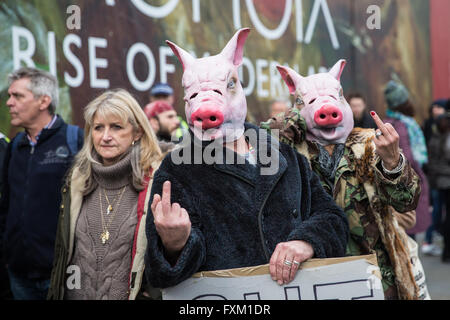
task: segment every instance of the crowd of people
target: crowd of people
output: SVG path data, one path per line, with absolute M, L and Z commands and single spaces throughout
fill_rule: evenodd
M 450 194 L 450 105 L 448 100 L 436 100 L 430 107 L 430 117 L 421 128 L 414 118 L 415 110 L 406 87 L 396 78 L 384 87 L 387 109 L 385 121 L 368 108 L 366 99 L 359 93 L 343 96 L 340 80 L 346 62 L 341 60 L 327 73 L 303 77 L 290 68 L 279 66 L 278 70 L 288 86 L 295 103 L 280 99 L 271 104 L 270 119 L 256 126 L 247 122 L 246 99 L 237 75 L 243 58 L 243 48 L 249 29 L 238 30 L 219 55 L 197 59 L 173 43 L 169 44 L 188 74 L 203 73 L 186 85 L 186 121 L 177 115 L 173 88 L 160 82 L 151 89 L 149 103 L 143 107 L 124 89 L 105 91 L 84 108 L 84 130 L 66 123 L 56 112 L 58 105 L 58 84 L 56 78 L 47 72 L 32 68 L 22 68 L 10 74 L 7 105 L 11 116 L 11 125 L 25 129 L 11 140 L 0 134 L 0 263 L 1 299 L 34 300 L 100 300 L 161 299 L 160 289 L 175 285 L 197 272 L 269 264 L 271 278 L 282 286 L 292 281 L 302 262 L 311 259 L 376 254 L 381 273 L 385 299 L 420 299 L 425 297 L 415 279 L 408 245 L 418 233 L 426 232 L 422 253 L 441 256 L 444 262 L 450 262 Z M 170 152 L 188 153 L 197 142 L 203 150 L 219 139 L 225 158 L 243 158 L 241 163 L 209 164 L 192 162 L 175 164 Z M 261 175 L 261 155 L 253 151 L 262 142 L 267 143 L 280 161 L 277 170 L 273 175 Z M 312 88 L 322 83 L 333 84 L 326 96 L 317 96 Z M 204 72 L 209 64 L 223 66 L 215 71 L 224 75 L 211 79 Z M 281 143 L 276 150 L 272 142 L 274 130 L 279 130 Z M 256 141 L 250 141 L 245 134 L 248 129 L 257 132 Z M 437 235 L 444 237 L 444 248 L 434 243 Z

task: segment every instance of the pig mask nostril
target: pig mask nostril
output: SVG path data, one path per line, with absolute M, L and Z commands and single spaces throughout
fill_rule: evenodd
M 211 116 L 210 119 L 210 121 L 214 121 L 212 122 L 216 121 L 217 118 L 215 116 Z
M 332 116 L 333 118 L 337 118 L 338 116 L 338 114 L 337 113 L 333 113 Z
M 321 119 L 325 119 L 326 117 L 326 115 L 325 114 L 321 114 L 320 117 Z

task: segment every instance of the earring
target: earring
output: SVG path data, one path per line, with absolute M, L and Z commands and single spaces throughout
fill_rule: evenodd
M 136 141 L 133 141 L 132 144 L 134 146 Z

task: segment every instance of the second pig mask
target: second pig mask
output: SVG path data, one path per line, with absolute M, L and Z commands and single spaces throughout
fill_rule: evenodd
M 353 114 L 351 109 L 344 96 L 340 80 L 343 71 L 346 64 L 346 60 L 340 60 L 331 68 L 329 72 L 316 74 L 305 77 L 299 75 L 296 71 L 284 66 L 277 66 L 277 67 L 288 87 L 291 95 L 295 96 L 295 103 L 307 125 L 307 139 L 316 142 L 324 146 L 334 144 L 344 143 L 352 130 L 354 126 Z
M 247 112 L 247 105 L 244 92 L 238 77 L 238 69 L 243 59 L 243 46 L 251 29 L 241 29 L 232 37 L 220 54 L 213 56 L 197 59 L 170 41 L 166 41 L 182 64 L 184 71 L 182 81 L 185 92 L 185 108 L 186 118 L 190 128 L 198 139 L 205 141 L 210 141 L 221 138 L 226 142 L 232 142 L 241 137 L 244 132 L 244 124 Z

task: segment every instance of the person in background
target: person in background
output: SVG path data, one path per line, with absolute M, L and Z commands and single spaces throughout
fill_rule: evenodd
M 429 109 L 429 115 L 428 119 L 425 120 L 423 127 L 424 136 L 427 143 L 428 145 L 429 140 L 436 129 L 436 127 L 432 126 L 435 124 L 435 120 L 441 115 L 445 114 L 447 110 L 447 104 L 449 100 L 443 99 L 440 99 L 433 101 Z
M 174 93 L 174 91 L 172 87 L 165 83 L 157 83 L 151 88 L 150 93 L 150 103 L 156 101 L 164 101 L 173 106 L 175 102 Z
M 84 112 L 85 124 L 85 145 L 78 155 L 65 184 L 55 247 L 55 256 L 48 299 L 84 300 L 118 300 L 135 299 L 140 292 L 144 267 L 144 255 L 147 243 L 145 236 L 146 207 L 153 174 L 161 159 L 161 153 L 155 136 L 141 108 L 135 99 L 125 90 L 106 91 L 87 105 Z M 67 274 L 72 274 L 74 265 L 79 269 L 78 284 L 66 280 Z
M 446 113 L 447 100 L 443 99 L 439 99 L 432 103 L 429 109 L 429 117 L 424 124 L 424 134 L 429 152 L 429 159 L 430 163 L 424 167 L 424 171 L 427 175 L 430 186 L 430 195 L 431 203 L 433 208 L 432 213 L 432 223 L 429 227 L 426 232 L 424 241 L 421 247 L 422 252 L 427 255 L 440 256 L 442 255 L 442 248 L 439 246 L 433 243 L 433 234 L 436 233 L 442 234 L 442 211 L 445 199 L 442 197 L 442 193 L 437 188 L 436 173 L 436 165 L 441 166 L 445 166 L 445 163 L 437 164 L 444 159 L 441 156 L 439 149 L 436 144 L 437 136 L 440 136 L 438 125 L 436 120 Z M 433 140 L 433 145 L 430 145 L 431 140 Z
M 48 72 L 32 68 L 22 68 L 9 75 L 9 84 L 7 105 L 11 118 L 11 125 L 22 127 L 26 131 L 18 133 L 8 146 L 5 157 L 3 172 L 3 188 L 1 192 L 0 213 L 0 238 L 4 261 L 7 266 L 12 292 L 16 300 L 41 300 L 46 298 L 53 260 L 55 236 L 61 198 L 60 190 L 63 184 L 63 178 L 70 167 L 74 157 L 83 144 L 83 133 L 80 128 L 66 124 L 62 118 L 55 113 L 58 105 L 58 83 L 56 78 Z
M 366 128 L 370 128 L 377 129 L 377 127 L 373 119 L 369 114 L 365 98 L 359 93 L 352 93 L 347 96 L 347 100 L 352 110 L 354 118 L 354 127 Z
M 9 140 L 4 134 L 0 133 L 0 173 L 3 172 L 3 165 L 4 159 L 6 152 L 8 146 Z M 3 188 L 3 182 L 1 174 L 0 177 L 0 193 Z M 1 198 L 1 193 L 0 196 Z
M 146 115 L 152 128 L 155 133 L 159 143 L 159 145 L 163 153 L 165 153 L 173 149 L 177 140 L 175 131 L 179 128 L 180 122 L 176 112 L 172 105 L 164 101 L 157 100 L 147 105 L 144 109 Z
M 450 113 L 446 112 L 435 119 L 436 130 L 433 130 L 433 133 L 429 141 L 429 163 L 428 168 L 429 180 L 431 188 L 439 193 L 440 198 L 445 205 L 446 209 L 446 218 L 442 228 L 442 233 L 444 237 L 444 250 L 436 251 L 435 254 L 441 253 L 443 262 L 450 262 Z M 433 218 L 433 225 L 436 221 Z
M 416 173 L 420 179 L 420 184 L 421 192 L 416 210 L 416 225 L 412 228 L 406 231 L 414 240 L 416 234 L 426 231 L 431 224 L 431 220 L 429 194 L 429 186 L 427 178 L 422 168 L 428 161 L 428 154 L 424 136 L 420 127 L 414 118 L 415 112 L 414 107 L 409 99 L 409 92 L 396 76 L 396 80 L 389 81 L 384 90 L 385 99 L 388 107 L 385 121 L 391 124 L 397 132 L 400 138 L 400 148 Z
M 172 87 L 166 83 L 157 83 L 151 88 L 150 93 L 150 103 L 157 101 L 163 101 L 167 103 L 172 106 L 175 106 L 175 100 L 174 91 Z M 183 119 L 182 117 L 178 116 L 177 117 L 180 124 L 176 130 L 175 129 L 174 135 L 179 141 L 185 133 L 186 134 L 189 130 L 187 123 Z
M 10 290 L 10 286 L 9 282 L 8 275 L 2 255 L 1 250 L 0 251 L 0 300 L 8 300 L 12 298 L 12 294 Z M 3 170 L 3 163 L 5 154 L 8 146 L 9 140 L 6 136 L 0 133 L 0 173 L 4 171 Z M 0 175 L 0 193 L 3 188 L 2 174 Z M 1 198 L 1 193 L 0 196 Z
M 289 100 L 285 99 L 280 99 L 273 101 L 270 106 L 271 114 L 270 112 L 270 117 L 276 117 L 278 114 L 287 112 L 290 107 L 291 104 L 290 104 Z

